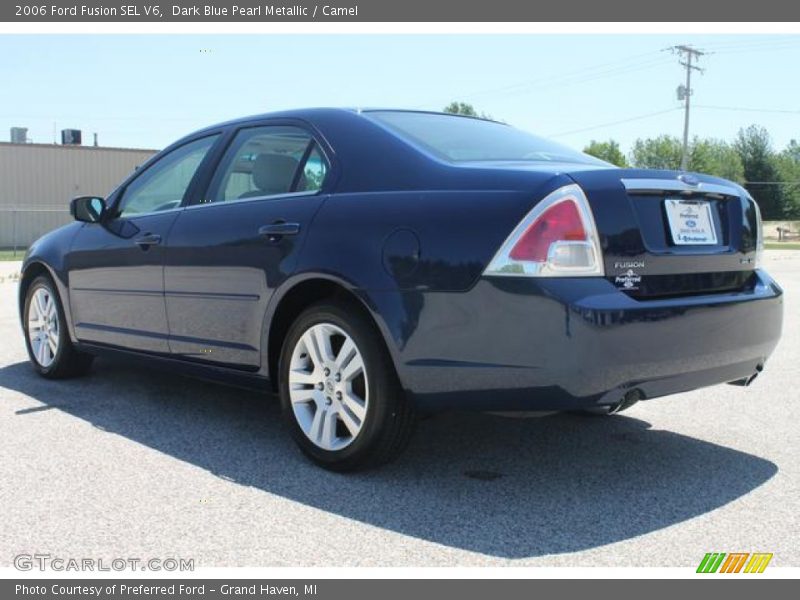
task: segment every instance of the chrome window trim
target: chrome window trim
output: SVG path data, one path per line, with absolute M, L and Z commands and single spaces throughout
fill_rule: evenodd
M 219 206 L 225 206 L 242 203 L 257 201 L 270 200 L 319 195 L 321 190 L 291 192 L 285 193 L 250 197 L 224 201 L 210 202 L 200 202 L 181 207 L 186 210 L 192 210 L 200 208 Z
M 312 196 L 320 194 L 321 190 L 307 191 L 260 196 L 226 201 L 201 203 L 186 205 L 160 211 L 153 211 L 116 217 L 115 219 L 128 220 L 144 217 L 166 214 L 174 212 L 194 209 L 215 206 L 222 206 L 247 202 L 307 196 Z
M 697 185 L 690 185 L 678 179 L 658 179 L 654 178 L 644 179 L 630 179 L 622 178 L 621 182 L 628 192 L 657 193 L 665 191 L 687 193 L 715 194 L 724 196 L 741 197 L 741 193 L 735 187 L 719 184 L 701 182 Z
M 183 210 L 186 207 L 182 206 L 179 206 L 174 208 L 157 211 L 151 211 L 147 212 L 116 216 L 109 220 L 130 220 L 149 216 L 160 215 Z

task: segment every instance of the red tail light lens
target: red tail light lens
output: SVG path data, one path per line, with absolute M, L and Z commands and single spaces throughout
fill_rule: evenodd
M 572 199 L 567 199 L 550 207 L 531 224 L 516 243 L 509 254 L 512 259 L 518 261 L 526 261 L 543 262 L 547 260 L 551 244 L 558 241 L 586 241 L 587 237 L 577 205 Z
M 540 277 L 604 277 L 604 270 L 600 240 L 589 202 L 579 185 L 570 184 L 553 191 L 535 205 L 508 237 L 484 271 L 489 276 Z

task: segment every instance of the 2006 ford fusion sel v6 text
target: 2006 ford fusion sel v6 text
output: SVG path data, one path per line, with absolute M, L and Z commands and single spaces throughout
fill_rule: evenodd
M 690 173 L 622 169 L 497 122 L 446 114 L 391 110 L 308 109 L 250 117 L 201 130 L 162 150 L 106 197 L 78 197 L 70 205 L 76 221 L 42 237 L 27 251 L 20 286 L 20 311 L 31 363 L 43 377 L 60 378 L 86 373 L 96 355 L 123 354 L 202 376 L 278 392 L 292 434 L 305 454 L 328 469 L 349 470 L 380 464 L 397 455 L 408 440 L 418 412 L 443 409 L 518 410 L 579 410 L 612 414 L 644 400 L 725 382 L 747 384 L 760 372 L 779 339 L 782 323 L 782 290 L 758 265 L 762 247 L 760 210 L 744 188 L 728 181 Z

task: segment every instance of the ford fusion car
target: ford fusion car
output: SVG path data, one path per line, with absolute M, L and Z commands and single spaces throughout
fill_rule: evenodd
M 139 168 L 107 198 L 79 197 L 70 203 L 75 222 L 44 236 L 31 246 L 23 264 L 19 305 L 31 364 L 45 378 L 61 378 L 87 373 L 94 356 L 116 354 L 141 358 L 180 371 L 278 393 L 293 436 L 305 454 L 324 467 L 343 471 L 380 464 L 396 456 L 408 441 L 418 412 L 446 409 L 513 410 L 569 410 L 611 414 L 645 400 L 725 382 L 748 384 L 761 370 L 781 336 L 782 290 L 759 265 L 762 244 L 759 208 L 744 188 L 726 180 L 681 172 L 622 169 L 495 121 L 435 113 L 389 110 L 308 109 L 257 116 L 210 127 L 174 143 Z

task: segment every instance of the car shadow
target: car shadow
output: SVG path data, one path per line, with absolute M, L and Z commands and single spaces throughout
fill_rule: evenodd
M 222 478 L 377 527 L 448 546 L 499 557 L 519 558 L 578 551 L 636 537 L 702 515 L 741 497 L 771 478 L 777 471 L 776 465 L 759 457 L 672 432 L 654 430 L 643 420 L 621 416 L 607 419 L 558 414 L 547 417 L 527 419 L 477 413 L 447 413 L 421 421 L 409 449 L 397 462 L 371 472 L 343 475 L 326 472 L 308 463 L 290 440 L 274 397 L 181 377 L 170 377 L 103 359 L 88 378 L 55 382 L 39 379 L 26 362 L 0 368 L 0 386 L 27 394 L 43 405 L 18 411 L 15 418 L 55 408 L 109 431 L 212 472 Z

